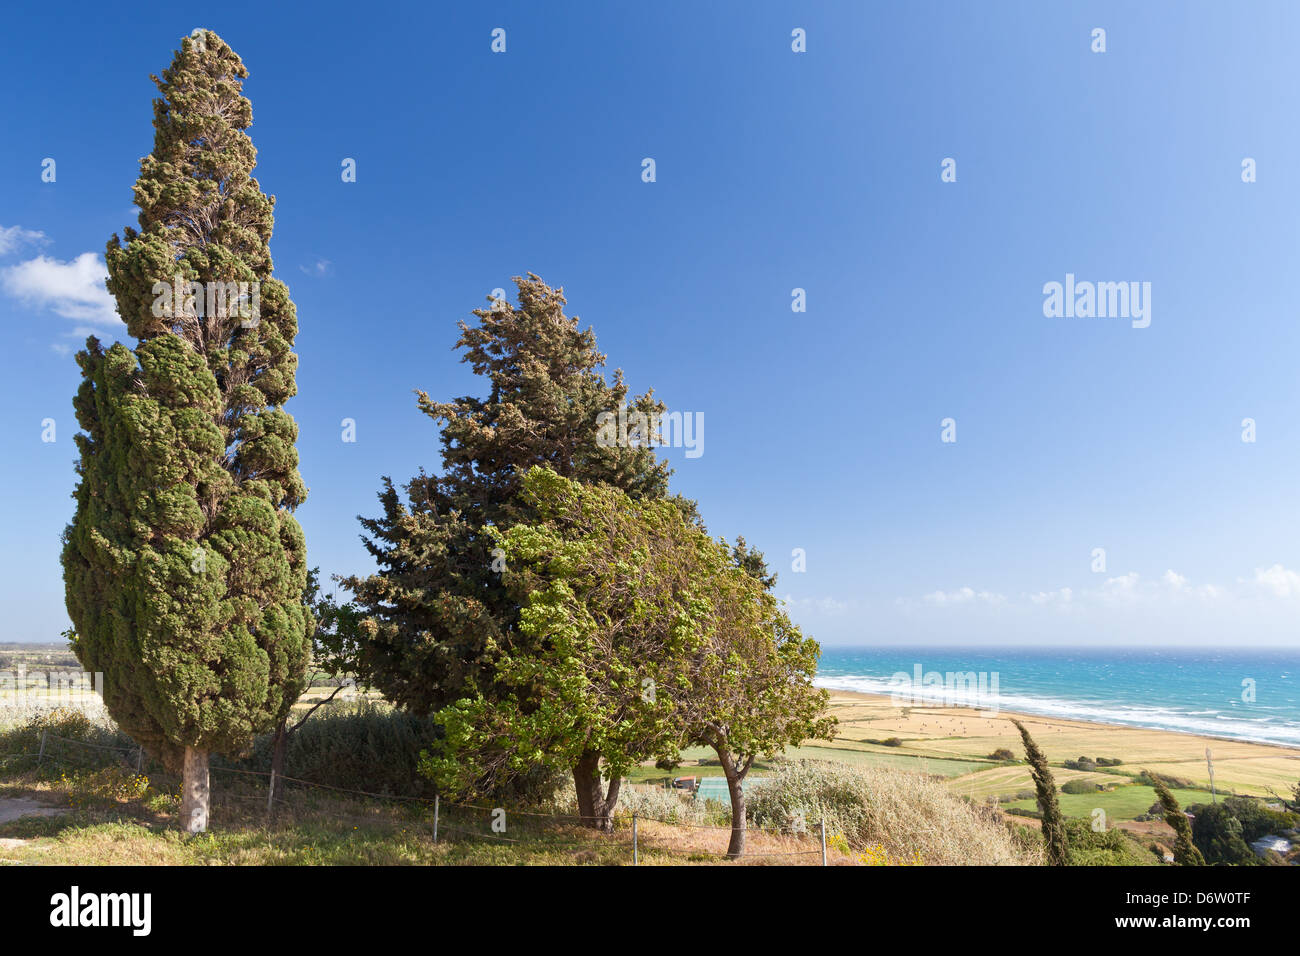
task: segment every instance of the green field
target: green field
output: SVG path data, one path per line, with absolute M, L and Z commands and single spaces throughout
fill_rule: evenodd
M 1103 809 L 1108 818 L 1115 821 L 1131 820 L 1140 814 L 1146 813 L 1157 800 L 1154 790 L 1149 786 L 1131 784 L 1106 792 L 1098 792 L 1094 794 L 1076 794 L 1058 793 L 1058 799 L 1062 812 L 1067 816 L 1090 817 L 1095 809 Z M 1170 791 L 1181 806 L 1185 808 L 1191 804 L 1210 802 L 1211 796 L 1207 791 L 1175 789 Z M 1013 801 L 1005 804 L 1003 808 L 1036 809 L 1035 799 Z

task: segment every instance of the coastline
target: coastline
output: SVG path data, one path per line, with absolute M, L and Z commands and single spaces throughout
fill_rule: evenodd
M 1023 755 L 1023 744 L 1012 720 L 1020 720 L 1057 770 L 1058 784 L 1079 776 L 1102 783 L 1114 780 L 1115 773 L 1133 775 L 1145 770 L 1207 791 L 1212 783 L 1206 751 L 1211 751 L 1214 771 L 1213 787 L 1221 794 L 1289 794 L 1300 780 L 1300 748 L 1277 744 L 1007 710 L 992 712 L 971 707 L 921 704 L 902 706 L 894 703 L 889 695 L 825 688 L 830 695 L 832 712 L 841 721 L 836 740 L 810 742 L 791 754 L 857 763 L 884 763 L 947 775 L 951 789 L 973 796 L 1005 794 L 1028 784 L 1028 773 L 1023 764 L 994 761 L 994 752 L 1009 749 L 1017 762 Z M 1119 760 L 1118 764 L 1085 771 L 1066 768 L 1063 763 L 1081 758 Z
M 1227 744 L 1238 744 L 1278 749 L 1300 757 L 1300 744 L 1290 745 L 1281 742 L 1207 733 L 1166 727 L 1079 717 L 1067 717 L 1030 711 L 999 708 L 994 713 L 988 708 L 959 704 L 945 705 L 922 703 L 896 705 L 889 694 L 829 687 L 817 682 L 817 687 L 828 691 L 833 697 L 857 698 L 879 701 L 900 709 L 904 706 L 927 711 L 963 712 L 975 716 L 990 716 L 1001 718 L 1069 725 L 1077 725 L 1081 728 L 1107 729 L 1165 734 L 1201 739 L 1208 743 Z

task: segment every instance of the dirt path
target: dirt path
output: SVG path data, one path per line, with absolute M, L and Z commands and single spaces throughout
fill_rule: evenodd
M 0 824 L 14 820 L 24 816 L 35 815 L 46 816 L 63 814 L 63 809 L 48 806 L 27 798 L 0 798 Z
M 25 816 L 53 816 L 65 812 L 62 808 L 50 807 L 28 798 L 0 798 L 0 824 L 15 820 Z M 31 840 L 11 838 L 0 838 L 0 850 L 18 849 L 29 845 Z

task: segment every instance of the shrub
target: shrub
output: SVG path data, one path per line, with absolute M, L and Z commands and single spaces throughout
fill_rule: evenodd
M 139 800 L 145 797 L 149 787 L 149 778 L 119 766 L 111 766 L 88 773 L 61 774 L 61 781 L 65 788 L 69 804 L 76 808 Z
M 885 855 L 892 860 L 914 861 L 918 854 L 926 865 L 1039 863 L 1037 853 L 1018 848 L 999 810 L 969 804 L 949 792 L 941 781 L 925 775 L 872 767 L 855 768 L 821 761 L 796 761 L 783 765 L 752 789 L 748 797 L 753 824 L 793 829 L 800 819 L 810 831 L 823 819 L 828 833 L 840 833 L 855 851 Z
M 1083 794 L 1099 792 L 1102 789 L 1100 785 L 1083 779 L 1072 779 L 1061 785 L 1061 792 L 1068 794 Z
M 1269 834 L 1294 828 L 1300 816 L 1291 812 L 1270 810 L 1261 800 L 1244 797 L 1231 796 L 1224 799 L 1223 803 L 1242 826 L 1244 840 L 1249 843 Z
M 1010 750 L 1006 748 L 998 748 L 989 755 L 989 759 L 997 761 L 1012 761 L 1016 760 L 1015 754 Z
M 433 722 L 386 705 L 363 701 L 355 705 L 322 708 L 290 736 L 285 753 L 285 776 L 343 789 L 395 796 L 432 796 L 430 784 L 415 771 L 421 749 L 437 744 L 438 735 Z M 268 773 L 270 768 L 273 737 L 265 734 L 255 740 L 251 753 L 244 759 L 232 762 L 213 759 L 213 764 Z
M 1003 794 L 998 797 L 998 803 L 1004 803 L 1035 799 L 1036 797 L 1036 791 L 1029 789 L 1023 789 L 1011 794 Z
M 39 762 L 41 776 L 53 779 L 65 772 L 93 770 L 111 766 L 134 765 L 134 756 L 130 753 L 137 745 L 109 722 L 96 722 L 81 710 L 66 707 L 36 713 L 21 723 L 0 732 L 0 770 L 10 774 L 36 770 Z M 45 740 L 44 760 L 39 760 L 43 736 Z
M 418 772 L 421 750 L 436 750 L 442 738 L 438 727 L 430 718 L 417 716 L 384 703 L 365 700 L 356 703 L 322 708 L 289 737 L 285 753 L 285 776 L 315 784 L 386 796 L 431 798 L 435 792 L 432 783 Z M 490 795 L 503 801 L 537 803 L 551 798 L 564 779 L 549 769 L 540 769 L 514 781 L 506 792 Z M 273 746 L 273 735 L 258 736 L 250 753 L 242 759 L 230 762 L 213 756 L 213 766 L 269 773 Z
M 1158 780 L 1171 789 L 1194 789 L 1198 786 L 1191 780 L 1161 773 L 1158 776 Z M 1155 787 L 1157 780 L 1157 776 L 1145 769 L 1133 778 L 1135 782 L 1146 786 Z
M 1093 829 L 1090 821 L 1085 818 L 1069 818 L 1065 823 L 1068 842 L 1068 863 L 1073 866 L 1108 866 L 1151 865 L 1155 862 L 1144 848 L 1117 828 L 1110 828 L 1099 832 Z
M 1243 826 L 1225 804 L 1194 805 L 1188 809 L 1196 816 L 1192 826 L 1192 835 L 1196 847 L 1202 854 L 1206 862 L 1213 864 L 1250 865 L 1259 861 L 1243 837 Z
M 644 818 L 666 821 L 672 823 L 686 823 L 699 825 L 712 824 L 717 817 L 704 802 L 693 800 L 682 791 L 663 788 L 625 788 L 620 791 L 618 813 L 629 816 L 634 812 Z M 574 805 L 576 809 L 576 795 L 572 795 Z

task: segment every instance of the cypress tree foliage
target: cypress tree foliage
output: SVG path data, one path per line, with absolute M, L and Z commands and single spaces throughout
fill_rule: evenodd
M 1012 720 L 1022 737 L 1035 786 L 1038 806 L 1041 814 L 1042 833 L 1046 844 L 1047 860 L 1049 865 L 1060 866 L 1068 865 L 1068 839 L 1057 797 L 1057 788 L 1047 760 L 1026 729 L 1018 720 Z
M 593 331 L 579 329 L 579 318 L 564 315 L 565 296 L 532 274 L 515 278 L 519 306 L 500 300 L 473 312 L 479 324 L 459 323 L 462 360 L 487 379 L 488 397 L 438 402 L 417 391 L 419 409 L 441 425 L 443 475 L 433 476 L 421 471 L 406 487 L 405 502 L 387 476 L 379 496 L 384 514 L 374 519 L 361 518 L 366 546 L 380 567 L 376 575 L 343 579 L 364 612 L 365 664 L 370 681 L 393 702 L 425 715 L 481 690 L 490 696 L 495 655 L 517 623 L 518 607 L 502 584 L 503 559 L 487 529 L 503 527 L 530 515 L 520 496 L 522 476 L 532 466 L 549 467 L 564 478 L 613 485 L 635 499 L 666 497 L 669 469 L 646 444 L 601 445 L 597 440 L 597 416 L 627 407 L 649 415 L 665 409 L 648 393 L 630 400 L 620 369 L 607 383 Z M 693 503 L 681 501 L 680 506 L 693 515 Z
M 74 403 L 80 425 L 76 514 L 64 534 L 63 564 L 68 611 L 75 625 L 74 651 L 86 669 L 103 672 L 105 705 L 121 727 L 173 769 L 184 769 L 182 824 L 193 831 L 207 827 L 207 753 L 237 754 L 284 716 L 303 689 L 312 622 L 303 598 L 307 574 L 304 536 L 291 512 L 306 496 L 295 447 L 298 428 L 282 406 L 295 392 L 297 318 L 286 287 L 273 278 L 269 250 L 274 204 L 252 176 L 256 153 L 246 131 L 252 121 L 251 106 L 240 90 L 247 71 L 237 55 L 212 31 L 195 30 L 156 83 L 161 95 L 154 102 L 155 143 L 134 188 L 140 225 L 107 243 L 108 287 L 136 345 L 105 348 L 92 336 L 77 359 L 84 377 Z
M 1194 845 L 1191 827 L 1187 817 L 1174 797 L 1162 780 L 1150 771 L 1145 771 L 1153 783 L 1154 790 L 1163 809 L 1165 822 L 1175 830 L 1174 858 L 1177 865 L 1194 866 L 1205 866 L 1206 861 L 1199 849 Z

